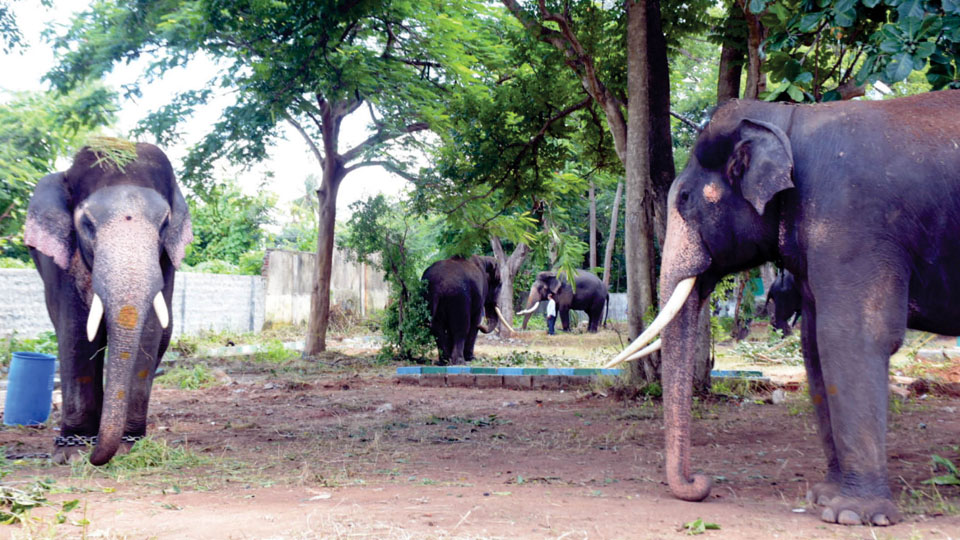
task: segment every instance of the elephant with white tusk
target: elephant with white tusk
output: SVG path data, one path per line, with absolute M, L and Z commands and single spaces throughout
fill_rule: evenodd
M 175 181 L 172 167 L 163 152 L 153 145 L 99 137 L 77 153 L 69 170 L 48 175 L 39 181 L 29 205 L 24 237 L 45 286 L 46 305 L 58 339 L 63 401 L 60 437 L 56 440 L 53 460 L 63 464 L 85 447 L 83 443 L 96 443 L 89 460 L 95 465 L 106 464 L 122 445 L 145 435 L 148 405 L 154 373 L 169 343 L 172 332 L 170 309 L 176 271 L 193 236 L 188 207 Z

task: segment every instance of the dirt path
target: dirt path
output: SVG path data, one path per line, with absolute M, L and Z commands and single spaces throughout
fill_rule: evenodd
M 106 475 L 90 468 L 36 467 L 35 461 L 15 466 L 7 480 L 50 477 L 73 492 L 51 495 L 52 501 L 81 500 L 65 524 L 56 524 L 49 509 L 33 513 L 40 518 L 25 537 L 96 538 L 681 538 L 683 524 L 701 518 L 722 528 L 704 535 L 719 538 L 960 538 L 960 488 L 940 488 L 938 493 L 920 482 L 931 477 L 930 455 L 936 453 L 960 462 L 960 400 L 931 398 L 898 405 L 892 416 L 889 450 L 894 488 L 908 517 L 905 523 L 887 529 L 847 528 L 822 524 L 814 513 L 799 513 L 807 487 L 821 478 L 824 466 L 805 398 L 795 395 L 779 406 L 725 399 L 696 406 L 695 466 L 716 478 L 714 492 L 705 504 L 685 503 L 672 498 L 662 480 L 662 436 L 659 404 L 623 403 L 585 393 L 413 387 L 394 384 L 387 372 L 320 372 L 302 367 L 233 375 L 231 384 L 195 391 L 156 388 L 152 402 L 150 433 L 174 448 L 186 448 L 207 460 L 203 465 L 182 470 L 170 466 Z M 48 450 L 51 432 L 7 429 L 0 432 L 0 444 L 23 452 Z M 0 532 L 27 534 L 14 526 Z M 85 515 L 88 526 L 73 525 Z

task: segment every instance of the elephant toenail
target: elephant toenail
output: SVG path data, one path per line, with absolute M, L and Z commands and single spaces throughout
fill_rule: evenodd
M 808 490 L 806 494 L 806 501 L 810 504 L 815 504 L 815 497 L 812 490 Z
M 825 506 L 829 504 L 832 498 L 829 496 L 825 494 L 821 494 L 817 499 L 816 503 L 821 506 Z
M 877 526 L 887 526 L 891 524 L 889 520 L 886 515 L 882 514 L 877 514 L 872 517 L 872 523 Z
M 855 512 L 851 510 L 844 510 L 840 512 L 840 513 L 836 522 L 845 525 L 859 525 L 862 523 L 859 515 Z
M 828 507 L 824 509 L 821 515 L 821 520 L 830 523 L 836 523 L 836 515 L 833 509 Z

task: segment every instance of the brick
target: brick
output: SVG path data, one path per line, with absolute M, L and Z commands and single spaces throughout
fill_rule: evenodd
M 395 381 L 397 384 L 418 385 L 420 384 L 420 375 L 411 375 L 405 374 L 403 375 L 399 375 L 395 377 Z
M 497 375 L 476 375 L 476 388 L 499 388 L 503 386 L 503 376 Z
M 506 388 L 520 390 L 530 390 L 533 388 L 532 384 L 533 376 L 527 375 L 521 375 L 517 376 L 503 376 L 503 387 Z
M 442 374 L 421 374 L 419 380 L 419 385 L 422 386 L 437 387 L 441 387 L 446 386 L 446 376 Z
M 591 384 L 593 378 L 588 376 L 579 376 L 576 375 L 572 376 L 560 376 L 560 387 L 563 389 L 577 389 L 587 387 Z
M 476 376 L 468 373 L 447 374 L 447 385 L 454 387 L 476 387 Z
M 532 388 L 535 390 L 558 390 L 561 388 L 560 383 L 560 376 L 544 375 L 538 375 L 536 376 L 532 376 Z

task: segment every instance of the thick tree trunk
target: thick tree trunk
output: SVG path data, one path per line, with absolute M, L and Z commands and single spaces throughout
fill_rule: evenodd
M 329 167 L 325 167 L 323 180 L 318 193 L 319 216 L 315 279 L 311 296 L 311 307 L 304 354 L 308 356 L 314 355 L 326 350 L 325 341 L 329 318 L 332 263 L 334 244 L 334 235 L 336 219 L 336 202 L 339 186 L 345 174 L 343 166 L 338 163 L 331 163 Z
M 648 307 L 653 305 L 654 287 L 652 268 L 654 257 L 653 197 L 650 175 L 650 117 L 649 68 L 647 36 L 647 0 L 627 0 L 628 92 L 629 96 L 627 120 L 628 143 L 626 150 L 626 206 L 625 251 L 627 270 L 628 320 L 628 330 L 631 341 L 638 336 L 644 328 L 643 316 Z M 635 384 L 658 379 L 656 364 L 644 359 L 631 364 L 630 379 Z
M 623 182 L 618 182 L 612 207 L 610 217 L 610 229 L 605 250 L 603 276 L 602 280 L 605 287 L 609 288 L 612 260 L 619 220 L 619 209 L 623 188 Z
M 501 281 L 501 289 L 497 304 L 504 318 L 512 328 L 515 309 L 513 304 L 514 286 L 515 278 L 530 251 L 530 247 L 523 243 L 518 244 L 508 258 L 505 253 L 499 238 L 495 236 L 491 236 L 490 240 L 494 255 L 498 263 Z M 499 327 L 501 336 L 511 337 L 511 332 L 500 323 Z
M 596 239 L 597 231 L 596 202 L 595 184 L 592 180 L 589 185 L 589 268 L 597 268 L 597 243 Z
M 670 107 L 670 75 L 666 41 L 662 28 L 660 4 L 659 0 L 647 0 L 646 36 L 648 71 L 649 120 L 650 180 L 654 197 L 653 201 L 654 231 L 659 245 L 662 246 L 665 238 L 667 209 L 667 194 L 676 174 L 673 158 Z M 655 275 L 653 303 L 656 303 Z
M 748 55 L 747 72 L 747 78 L 743 94 L 743 99 L 758 99 L 760 93 L 765 91 L 765 76 L 761 71 L 762 60 L 760 54 L 760 47 L 764 38 L 764 29 L 760 20 L 760 14 L 751 13 L 746 0 L 740 0 L 739 2 L 746 21 L 748 30 L 747 51 Z
M 743 50 L 736 46 L 732 33 L 733 29 L 739 21 L 743 21 L 743 11 L 736 6 L 731 6 L 728 10 L 728 17 L 723 30 L 723 40 L 718 74 L 717 97 L 717 103 L 721 104 L 732 99 L 737 99 L 740 95 L 741 78 L 743 66 Z

